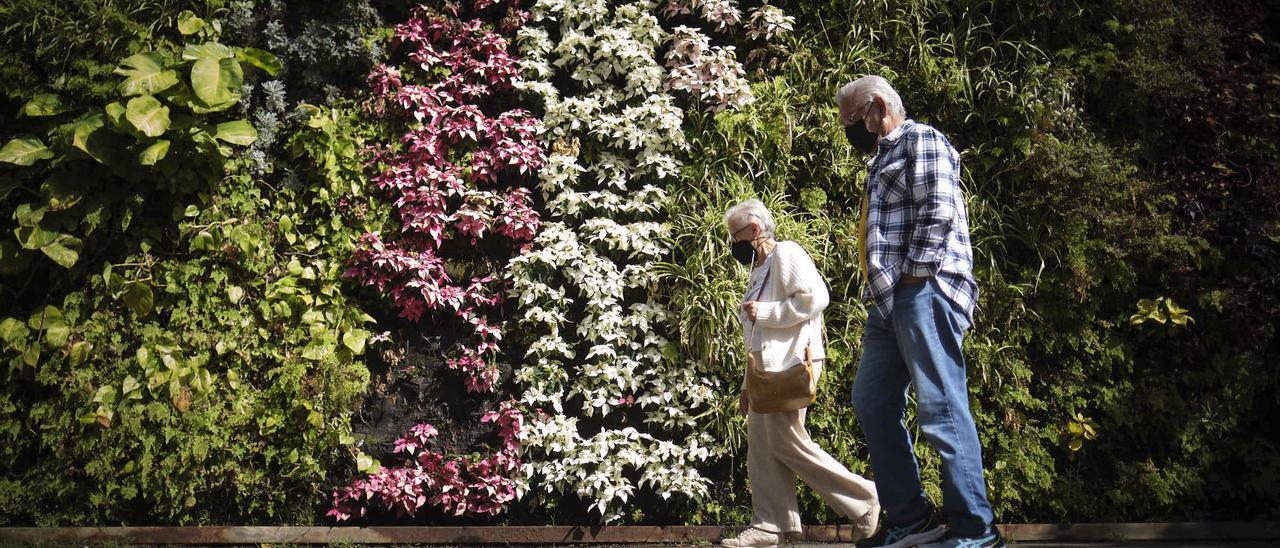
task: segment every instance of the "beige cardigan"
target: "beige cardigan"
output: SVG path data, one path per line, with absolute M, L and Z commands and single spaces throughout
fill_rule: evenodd
M 830 299 L 825 281 L 806 251 L 797 243 L 790 241 L 777 242 L 772 254 L 770 272 L 757 306 L 756 330 L 762 339 L 760 358 L 761 367 L 767 371 L 779 371 L 803 361 L 805 347 L 813 340 L 812 360 L 825 359 L 824 345 L 822 340 L 823 312 Z M 744 325 L 744 340 L 749 337 L 751 325 L 749 319 Z M 746 374 L 744 366 L 743 391 L 746 386 Z

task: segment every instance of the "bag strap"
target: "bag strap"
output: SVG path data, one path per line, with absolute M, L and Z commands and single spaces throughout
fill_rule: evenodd
M 772 270 L 773 265 L 771 262 L 765 273 L 759 289 L 760 290 L 756 292 L 755 299 L 758 302 L 767 286 Z M 748 348 L 747 349 L 749 355 L 751 353 L 750 344 L 754 339 L 754 337 L 757 320 L 751 318 L 751 331 L 747 343 Z

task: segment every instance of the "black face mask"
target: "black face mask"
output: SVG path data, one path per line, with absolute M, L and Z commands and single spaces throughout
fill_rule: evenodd
M 853 124 L 844 126 L 845 133 L 849 142 L 853 147 L 866 153 L 871 154 L 876 151 L 877 138 L 877 134 L 866 130 L 865 124 L 861 119 Z
M 732 244 L 731 251 L 734 258 L 740 263 L 744 265 L 750 264 L 755 259 L 755 250 L 752 244 L 752 240 L 745 240 L 741 241 L 737 241 Z

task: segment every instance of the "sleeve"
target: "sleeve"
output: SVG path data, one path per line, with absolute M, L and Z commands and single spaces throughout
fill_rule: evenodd
M 786 296 L 783 300 L 777 301 L 759 302 L 757 306 L 757 321 L 760 326 L 772 328 L 788 328 L 817 317 L 829 304 L 830 297 L 825 281 L 807 252 L 797 244 L 790 242 L 781 242 L 775 249 L 775 267 Z
M 946 239 L 957 211 L 957 201 L 960 197 L 957 169 L 952 157 L 953 149 L 941 134 L 932 129 L 919 134 L 913 151 L 910 193 L 916 212 L 914 229 L 909 242 L 903 273 L 907 275 L 921 277 L 935 276 L 939 271 L 946 249 Z

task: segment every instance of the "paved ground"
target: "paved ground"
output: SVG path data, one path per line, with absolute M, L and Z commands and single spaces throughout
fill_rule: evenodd
M 1044 542 L 1010 542 L 1009 545 L 1030 548 L 1175 548 L 1280 548 L 1280 541 L 1272 542 L 1240 541 L 1196 541 L 1192 542 L 1184 541 L 1147 541 L 1136 542 L 1074 543 Z M 835 544 L 807 544 L 790 544 L 787 548 L 828 548 L 841 545 Z

